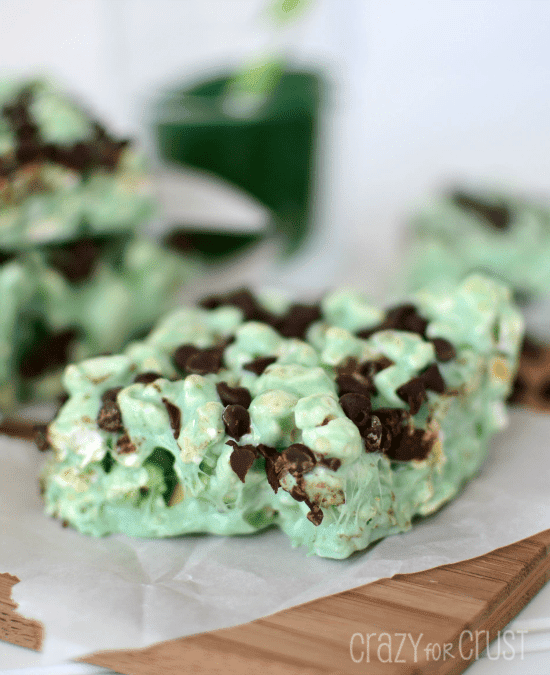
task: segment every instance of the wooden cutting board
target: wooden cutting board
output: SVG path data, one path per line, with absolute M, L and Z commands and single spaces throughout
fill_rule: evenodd
M 160 643 L 144 649 L 100 652 L 83 657 L 80 661 L 110 668 L 126 675 L 164 675 L 199 674 L 248 675 L 254 673 L 265 675 L 365 675 L 456 675 L 464 671 L 486 646 L 530 600 L 550 577 L 550 529 L 536 535 L 477 558 L 413 574 L 399 575 L 307 603 L 240 626 Z M 4 640 L 40 650 L 42 627 L 39 623 L 19 616 L 9 593 L 18 578 L 0 574 L 0 635 Z M 518 639 L 508 637 L 508 643 L 518 651 Z

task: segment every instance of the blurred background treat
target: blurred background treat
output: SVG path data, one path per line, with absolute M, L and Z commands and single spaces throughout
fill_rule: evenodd
M 176 250 L 199 250 L 206 261 L 207 276 L 185 286 L 188 299 L 247 283 L 282 286 L 307 297 L 337 284 L 353 284 L 381 299 L 400 271 L 406 224 L 416 205 L 449 186 L 491 184 L 511 186 L 520 193 L 540 194 L 543 201 L 550 195 L 549 108 L 550 47 L 547 38 L 550 4 L 536 0 L 418 0 L 293 0 L 76 0 L 4 0 L 0 7 L 0 19 L 6 37 L 0 45 L 0 60 L 6 72 L 35 77 L 39 73 L 48 73 L 91 107 L 116 138 L 135 137 L 150 156 L 159 208 L 148 229 Z
M 127 139 L 117 139 L 80 105 L 48 81 L 7 79 L 0 82 L 0 365 L 0 413 L 12 413 L 18 404 L 32 399 L 54 400 L 61 392 L 60 372 L 68 362 L 119 348 L 133 338 L 149 330 L 158 317 L 175 303 L 177 292 L 197 264 L 138 232 L 153 213 L 153 202 L 143 157 Z

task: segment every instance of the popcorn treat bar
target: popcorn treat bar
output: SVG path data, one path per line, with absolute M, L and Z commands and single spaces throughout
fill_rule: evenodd
M 194 271 L 193 264 L 175 253 L 167 251 L 146 238 L 127 234 L 118 236 L 88 237 L 67 243 L 47 245 L 12 256 L 4 256 L 0 264 L 0 412 L 9 413 L 18 402 L 33 398 L 50 399 L 61 393 L 60 371 L 69 361 L 119 349 L 132 337 L 147 331 L 163 312 L 171 306 L 175 292 Z
M 457 191 L 446 196 L 431 200 L 412 220 L 410 230 L 412 249 L 409 256 L 410 264 L 406 283 L 407 289 L 417 289 L 446 278 L 458 282 L 473 271 L 488 274 L 512 286 L 518 301 L 523 303 L 538 298 L 549 296 L 550 280 L 549 252 L 550 248 L 550 208 L 525 199 L 511 197 L 495 192 L 477 192 Z
M 14 251 L 45 243 L 70 241 L 86 236 L 131 229 L 151 215 L 152 203 L 142 157 L 136 153 L 127 140 L 116 139 L 99 123 L 67 97 L 45 81 L 14 82 L 2 81 L 0 87 L 0 251 Z
M 168 316 L 146 340 L 131 344 L 123 354 L 87 360 L 67 368 L 63 381 L 69 397 L 46 434 L 53 451 L 41 479 L 47 513 L 86 533 L 100 536 L 115 531 L 137 536 L 165 536 L 195 532 L 243 535 L 277 523 L 289 536 L 294 546 L 305 545 L 311 554 L 341 559 L 386 535 L 407 530 L 414 516 L 431 514 L 452 497 L 479 468 L 490 436 L 505 424 L 504 404 L 516 367 L 523 324 L 505 288 L 481 276 L 472 276 L 447 293 L 420 291 L 405 304 L 381 311 L 357 292 L 345 291 L 328 294 L 318 306 L 290 305 L 272 296 L 258 300 L 246 291 L 206 299 L 200 308 L 181 309 Z

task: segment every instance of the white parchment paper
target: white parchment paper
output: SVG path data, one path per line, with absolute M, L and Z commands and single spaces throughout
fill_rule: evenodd
M 303 549 L 291 549 L 287 538 L 275 529 L 245 537 L 192 536 L 165 540 L 134 540 L 121 535 L 94 540 L 43 516 L 36 475 L 43 458 L 32 444 L 5 438 L 0 439 L 0 572 L 8 572 L 22 579 L 12 590 L 21 614 L 44 623 L 46 636 L 40 665 L 56 664 L 101 649 L 139 648 L 163 640 L 241 623 L 311 599 L 400 573 L 413 572 L 479 555 L 550 527 L 550 415 L 513 410 L 508 429 L 495 438 L 480 475 L 468 485 L 459 497 L 436 515 L 416 524 L 410 533 L 394 536 L 347 560 L 338 561 L 307 557 Z

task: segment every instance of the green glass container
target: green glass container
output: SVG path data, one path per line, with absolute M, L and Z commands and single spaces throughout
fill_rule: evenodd
M 285 253 L 290 254 L 299 249 L 311 226 L 309 217 L 312 183 L 314 177 L 315 145 L 323 83 L 319 74 L 311 72 L 284 71 L 275 87 L 261 107 L 246 117 L 235 117 L 225 112 L 224 103 L 230 77 L 219 77 L 184 89 L 172 91 L 160 101 L 156 116 L 156 133 L 160 157 L 171 164 L 180 164 L 211 172 L 249 193 L 267 207 L 272 217 L 269 232 L 239 232 L 237 227 L 232 232 L 193 228 L 193 223 L 176 223 L 184 230 L 193 247 L 212 257 L 227 255 L 270 234 L 282 237 Z

